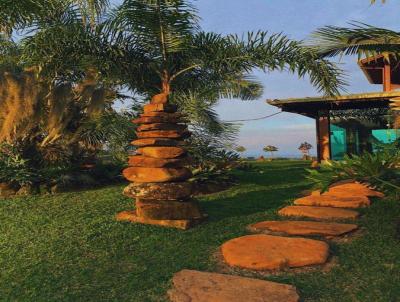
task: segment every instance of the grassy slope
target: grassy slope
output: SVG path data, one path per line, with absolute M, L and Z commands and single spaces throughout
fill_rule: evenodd
M 299 192 L 307 187 L 307 182 L 303 180 L 304 164 L 299 162 L 274 162 L 257 165 L 262 172 L 240 172 L 240 185 L 221 193 L 201 198 L 201 205 L 210 216 L 209 222 L 187 232 L 141 225 L 115 222 L 112 216 L 119 211 L 130 208 L 131 201 L 121 195 L 122 186 L 46 197 L 35 197 L 0 201 L 0 301 L 163 301 L 172 275 L 183 268 L 214 271 L 217 265 L 211 256 L 225 240 L 246 234 L 245 225 L 264 219 L 274 218 L 276 209 L 290 202 Z M 287 274 L 266 278 L 296 285 L 305 301 L 366 301 L 383 302 L 400 301 L 400 242 L 395 239 L 395 221 L 400 215 L 400 206 L 398 202 L 378 201 L 368 210 L 359 222 L 366 229 L 364 236 L 348 244 L 334 245 L 331 252 L 339 258 L 339 264 L 329 273 L 312 272 L 294 275 Z

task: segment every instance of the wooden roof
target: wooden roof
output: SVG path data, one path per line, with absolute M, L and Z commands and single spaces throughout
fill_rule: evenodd
M 376 55 L 378 56 L 369 57 L 358 61 L 358 64 L 367 78 L 371 84 L 383 84 L 383 69 L 386 64 L 390 65 L 391 69 L 391 84 L 400 84 L 400 62 L 393 57 L 389 57 L 389 61 L 382 55 Z
M 281 108 L 283 111 L 296 113 L 310 117 L 315 118 L 320 110 L 339 110 L 350 109 L 373 108 L 385 107 L 388 106 L 390 99 L 400 97 L 400 90 L 394 90 L 396 91 L 384 92 L 377 92 L 369 93 L 353 94 L 331 97 L 311 97 L 299 98 L 275 99 L 265 100 L 269 104 Z

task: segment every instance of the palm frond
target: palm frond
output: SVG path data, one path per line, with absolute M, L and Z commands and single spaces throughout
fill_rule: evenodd
M 134 35 L 138 37 L 142 46 L 150 52 L 154 58 L 162 58 L 167 61 L 168 55 L 181 51 L 187 47 L 186 39 L 198 28 L 196 12 L 193 6 L 186 1 L 182 0 L 125 0 L 122 5 L 115 10 L 110 15 L 110 22 L 113 27 Z
M 347 27 L 327 26 L 319 29 L 313 33 L 310 40 L 307 44 L 316 49 L 319 55 L 323 57 L 333 57 L 339 55 L 358 55 L 359 58 L 373 56 L 380 54 L 388 53 L 397 58 L 400 56 L 400 33 L 392 30 L 376 27 L 362 23 L 354 22 L 349 24 L 353 27 Z
M 342 75 L 343 73 L 335 64 L 319 57 L 313 49 L 304 46 L 299 42 L 290 40 L 285 36 L 281 34 L 270 35 L 266 32 L 258 31 L 260 32 L 250 32 L 246 35 L 242 37 L 236 35 L 232 35 L 225 37 L 221 35 L 213 33 L 203 33 L 201 32 L 194 37 L 191 43 L 193 45 L 191 53 L 193 57 L 193 62 L 199 67 L 192 70 L 200 74 L 201 70 L 207 73 L 211 73 L 223 75 L 229 75 L 241 73 L 248 74 L 256 68 L 260 69 L 266 72 L 277 70 L 287 70 L 291 72 L 296 73 L 301 77 L 309 75 L 311 82 L 318 90 L 323 92 L 328 95 L 335 95 L 345 88 L 346 83 Z
M 217 112 L 215 111 L 213 102 L 210 102 L 206 90 L 205 93 L 197 92 L 191 92 L 174 94 L 173 102 L 179 105 L 181 110 L 187 117 L 190 122 L 191 130 L 195 132 L 202 132 L 206 135 L 207 133 L 216 137 L 224 141 L 232 141 L 236 137 L 238 128 L 237 126 L 231 123 L 226 123 L 221 121 Z

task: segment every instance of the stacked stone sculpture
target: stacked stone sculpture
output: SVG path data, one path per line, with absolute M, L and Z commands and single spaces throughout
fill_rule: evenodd
M 135 211 L 124 211 L 117 215 L 117 220 L 127 220 L 132 222 L 165 226 L 186 229 L 200 222 L 203 218 L 196 201 L 191 198 L 192 192 L 192 184 L 187 180 L 192 176 L 190 171 L 186 166 L 189 161 L 184 145 L 184 139 L 190 136 L 182 114 L 177 112 L 177 106 L 168 103 L 168 95 L 160 94 L 153 97 L 151 103 L 144 106 L 144 113 L 133 122 L 137 124 L 137 139 L 131 143 L 137 148 L 137 153 L 129 158 L 129 167 L 123 171 L 124 177 L 132 183 L 124 189 L 124 194 L 135 199 Z

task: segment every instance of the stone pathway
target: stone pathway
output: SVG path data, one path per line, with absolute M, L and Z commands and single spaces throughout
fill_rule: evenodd
M 249 235 L 229 240 L 221 246 L 222 257 L 227 265 L 240 268 L 258 271 L 263 270 L 277 270 L 324 264 L 329 257 L 329 245 L 326 241 L 304 238 L 306 236 L 318 236 L 327 238 L 338 237 L 358 229 L 357 224 L 341 223 L 333 222 L 332 220 L 355 220 L 360 215 L 355 209 L 370 206 L 370 201 L 368 197 L 383 197 L 384 195 L 358 183 L 343 182 L 332 186 L 328 192 L 321 193 L 314 191 L 308 196 L 294 200 L 295 205 L 285 207 L 277 212 L 282 217 L 298 218 L 303 217 L 319 221 L 290 220 L 274 221 L 263 221 L 248 226 L 248 230 L 264 234 Z M 174 288 L 168 292 L 172 302 L 238 301 L 253 301 L 278 302 L 299 301 L 299 297 L 293 286 L 260 280 L 227 275 L 184 270 L 176 274 L 173 279 Z

